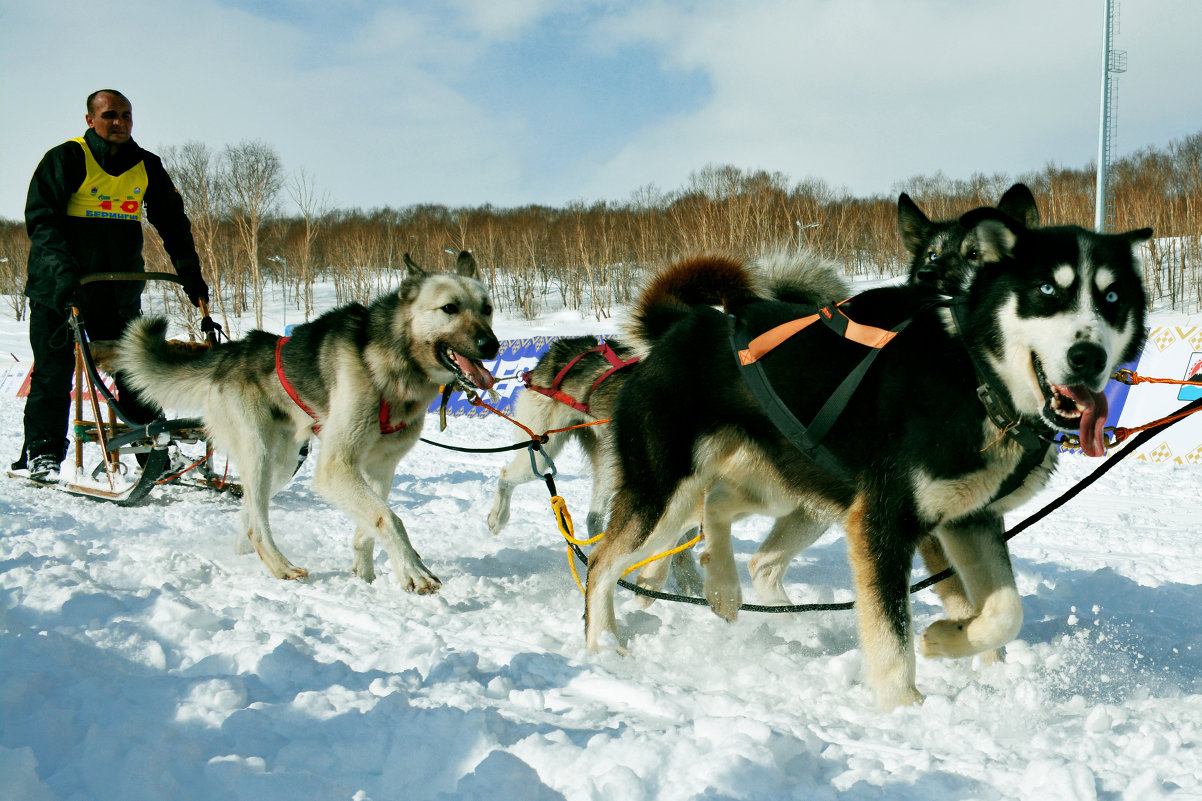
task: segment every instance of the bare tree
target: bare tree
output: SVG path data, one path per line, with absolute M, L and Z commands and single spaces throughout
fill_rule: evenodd
M 210 289 L 210 307 L 219 313 L 225 330 L 231 330 L 226 299 L 227 282 L 233 277 L 228 274 L 231 267 L 223 257 L 230 250 L 221 243 L 224 187 L 221 170 L 213 151 L 202 142 L 192 140 L 179 147 L 172 146 L 163 149 L 162 154 L 164 163 L 184 201 L 190 221 L 203 275 Z
M 22 223 L 10 223 L 0 220 L 0 294 L 5 295 L 17 321 L 23 320 L 27 310 L 27 300 L 24 294 L 28 260 L 31 244 Z
M 288 195 L 298 209 L 300 216 L 300 230 L 294 241 L 293 256 L 297 285 L 301 290 L 305 320 L 309 319 L 313 312 L 313 285 L 315 278 L 315 260 L 314 245 L 331 204 L 328 193 L 318 193 L 311 175 L 302 168 L 293 174 L 286 187 Z
M 245 141 L 235 145 L 227 145 L 222 155 L 225 184 L 225 198 L 229 213 L 237 231 L 251 274 L 256 327 L 262 327 L 263 309 L 262 275 L 259 242 L 264 222 L 275 210 L 277 199 L 283 185 L 282 164 L 274 149 L 268 144 L 260 141 Z

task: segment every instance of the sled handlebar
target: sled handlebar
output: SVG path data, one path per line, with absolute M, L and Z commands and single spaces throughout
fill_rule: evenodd
M 182 278 L 173 273 L 161 272 L 109 272 L 105 273 L 95 273 L 82 276 L 79 281 L 81 285 L 102 281 L 134 281 L 157 280 L 173 282 L 182 286 L 184 282 Z
M 164 281 L 183 286 L 185 281 L 175 273 L 161 272 L 112 272 L 88 274 L 80 278 L 81 285 L 102 281 Z M 207 301 L 202 298 L 197 305 L 204 320 L 209 320 L 209 309 Z M 211 344 L 215 344 L 215 339 L 211 339 Z

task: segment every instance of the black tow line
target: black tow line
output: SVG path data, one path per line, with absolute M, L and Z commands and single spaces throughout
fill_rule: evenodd
M 1131 439 L 1124 449 L 1104 462 L 1087 476 L 1060 496 L 1007 531 L 1003 540 L 1007 542 L 1064 505 L 1102 477 L 1121 461 L 1158 433 L 1184 418 L 1183 415 L 1153 428 L 1146 429 Z M 450 445 L 420 438 L 422 442 L 449 450 L 471 453 L 491 453 L 512 451 L 524 448 L 529 449 L 532 471 L 543 478 L 552 497 L 558 495 L 554 480 L 557 470 L 552 458 L 541 450 L 541 442 L 537 440 L 490 448 L 469 448 Z M 778 605 L 740 604 L 739 611 L 771 613 L 786 613 L 852 610 L 854 602 Z M 655 599 L 695 605 L 710 605 L 706 598 L 657 591 L 620 579 L 618 585 L 639 595 Z M 910 586 L 909 593 L 914 594 L 955 575 L 954 569 L 950 567 Z M 588 559 L 578 544 L 568 544 L 587 569 Z M 1181 412 L 1192 412 L 1202 407 L 1202 397 L 1181 408 Z M 540 451 L 548 466 L 545 473 L 536 467 L 535 451 Z
M 1043 519 L 1072 499 L 1098 480 L 1122 460 L 1155 435 L 1177 421 L 1173 420 L 1155 428 L 1146 430 L 1134 437 L 1122 451 L 1109 458 L 1091 473 L 1060 496 L 1007 531 L 1003 541 L 1008 541 Z M 744 603 L 739 607 L 740 611 L 772 613 L 786 613 L 852 610 L 855 602 L 840 602 L 766 606 L 757 604 Z M 656 599 L 698 605 L 709 605 L 708 599 L 661 592 L 648 589 L 620 579 L 619 585 L 640 595 Z M 909 589 L 910 594 L 914 594 L 954 575 L 954 568 L 949 568 L 912 585 Z M 579 546 L 571 545 L 579 559 L 587 565 L 587 558 Z M 1181 410 L 1192 410 L 1202 407 L 1202 397 Z

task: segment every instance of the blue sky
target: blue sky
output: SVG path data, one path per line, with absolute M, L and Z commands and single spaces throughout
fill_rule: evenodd
M 303 169 L 336 208 L 421 204 L 509 206 L 626 199 L 645 186 L 676 191 L 708 163 L 780 172 L 794 182 L 815 178 L 858 195 L 893 194 L 918 175 L 1020 174 L 1052 163 L 1079 168 L 1097 157 L 1103 0 L 909 0 L 675 1 L 453 0 L 444 3 L 191 0 L 130 0 L 100 13 L 94 3 L 57 0 L 0 6 L 0 95 L 12 133 L 0 159 L 0 218 L 20 218 L 30 174 L 43 151 L 83 131 L 83 99 L 94 89 L 113 86 L 133 99 L 136 140 L 153 151 L 196 139 L 219 151 L 226 144 L 258 139 L 274 146 L 289 173 Z M 1202 4 L 1196 0 L 1127 0 L 1115 46 L 1127 51 L 1129 71 L 1119 78 L 1117 152 L 1159 147 L 1202 130 Z

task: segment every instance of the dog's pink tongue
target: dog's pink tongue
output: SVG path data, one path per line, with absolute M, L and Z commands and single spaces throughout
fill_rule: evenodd
M 491 388 L 494 383 L 494 379 L 490 372 L 485 368 L 482 362 L 472 360 L 458 353 L 455 353 L 455 360 L 460 369 L 469 377 L 476 388 L 486 390 Z
M 1076 385 L 1058 388 L 1065 394 L 1074 400 L 1081 410 L 1080 427 L 1079 435 L 1083 451 L 1087 456 L 1100 457 L 1105 455 L 1106 451 L 1104 435 L 1104 428 L 1108 413 L 1108 402 L 1104 393 L 1096 392 L 1083 385 Z

